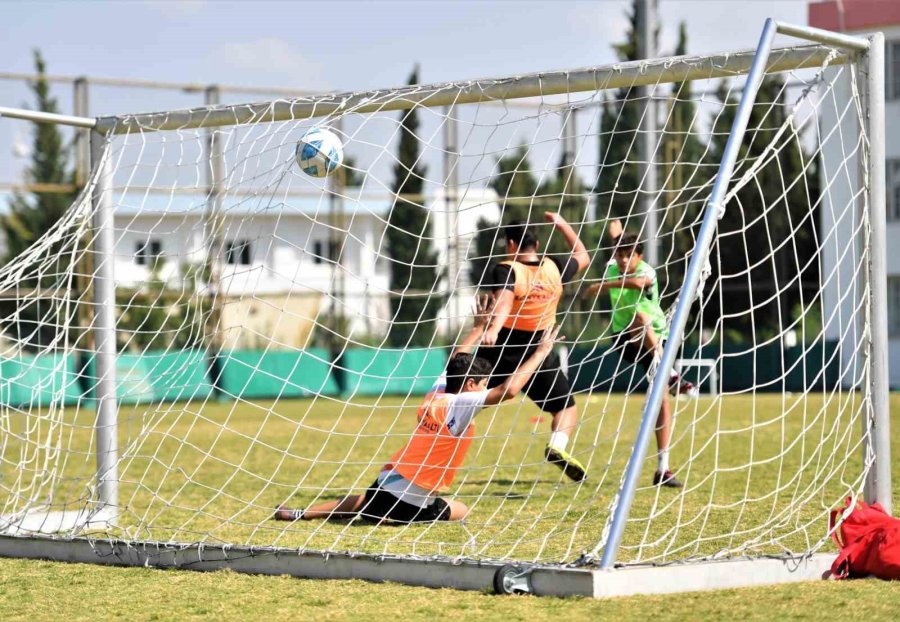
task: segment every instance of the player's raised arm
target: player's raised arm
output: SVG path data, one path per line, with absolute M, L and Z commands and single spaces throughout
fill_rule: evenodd
M 473 327 L 460 344 L 456 346 L 450 357 L 465 353 L 471 353 L 473 350 L 481 341 L 490 318 L 494 303 L 492 296 L 485 294 L 476 296 L 475 305 L 473 311 Z
M 489 324 L 481 340 L 484 345 L 495 345 L 500 331 L 511 313 L 515 297 L 513 291 L 505 289 L 494 291 L 493 309 Z
M 611 239 L 613 243 L 617 243 L 619 239 L 624 232 L 624 228 L 620 219 L 617 218 L 610 221 L 608 227 L 608 234 Z
M 485 405 L 494 405 L 513 398 L 521 391 L 551 352 L 558 339 L 558 335 L 561 327 L 557 326 L 545 331 L 540 342 L 532 355 L 525 360 L 502 384 L 490 390 L 485 399 Z
M 552 223 L 557 230 L 563 235 L 572 252 L 573 257 L 577 263 L 578 267 L 578 272 L 585 270 L 590 264 L 590 257 L 584 244 L 580 239 L 574 229 L 569 224 L 561 214 L 553 212 L 545 212 L 544 217 L 545 221 Z

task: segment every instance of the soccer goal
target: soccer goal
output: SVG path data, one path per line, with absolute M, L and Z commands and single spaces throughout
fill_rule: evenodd
M 91 134 L 92 176 L 80 196 L 53 229 L 0 271 L 0 287 L 15 303 L 0 315 L 0 555 L 402 582 L 421 585 L 596 596 L 737 586 L 821 577 L 833 558 L 827 517 L 850 496 L 891 505 L 887 360 L 883 37 L 856 38 L 769 21 L 756 50 L 664 58 L 517 76 L 90 119 L 0 109 L 2 116 L 74 125 Z M 565 373 L 578 416 L 566 450 L 586 466 L 587 478 L 577 483 L 544 457 L 553 417 L 524 395 L 477 414 L 468 454 L 445 496 L 469 506 L 465 520 L 383 525 L 356 519 L 273 521 L 276 506 L 304 507 L 365 490 L 416 428 L 417 409 L 472 326 L 470 308 L 506 255 L 503 227 L 516 218 L 534 223 L 540 256 L 567 259 L 569 245 L 543 214 L 562 213 L 586 248 L 591 263 L 565 286 L 555 321 L 562 325 Z M 590 293 L 605 281 L 619 243 L 609 235 L 615 221 L 642 243 L 644 261 L 653 268 L 667 337 L 645 372 L 622 355 L 609 299 Z M 342 141 L 345 160 L 335 174 L 319 180 L 297 166 L 296 144 L 312 127 L 327 128 Z M 683 487 L 656 486 L 658 412 L 672 412 L 666 461 Z M 702 361 L 672 378 L 675 361 Z M 687 381 L 702 389 L 697 396 L 679 391 Z

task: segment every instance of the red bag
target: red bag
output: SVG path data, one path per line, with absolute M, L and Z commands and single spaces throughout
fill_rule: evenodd
M 830 525 L 833 538 L 839 548 L 840 553 L 832 565 L 831 571 L 834 578 L 861 577 L 872 575 L 884 579 L 900 579 L 900 519 L 894 518 L 887 514 L 878 503 L 870 505 L 858 500 L 856 505 L 843 521 L 838 530 L 834 529 L 838 517 L 846 513 L 852 502 L 852 498 L 847 498 L 844 509 L 831 511 Z

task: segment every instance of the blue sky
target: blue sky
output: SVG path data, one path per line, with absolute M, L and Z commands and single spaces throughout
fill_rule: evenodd
M 621 0 L 586 2 L 548 1 L 388 2 L 230 2 L 206 0 L 172 0 L 164 2 L 12 2 L 3 4 L 4 37 L 0 38 L 0 71 L 25 72 L 32 70 L 31 48 L 43 50 L 50 73 L 324 90 L 359 90 L 403 84 L 414 62 L 421 63 L 423 82 L 493 76 L 603 64 L 614 61 L 611 44 L 623 38 L 629 1 Z M 661 52 L 672 52 L 679 20 L 687 21 L 690 53 L 699 53 L 754 46 L 766 16 L 796 23 L 806 22 L 806 0 L 660 0 Z M 121 113 L 200 105 L 200 96 L 178 93 L 94 88 L 91 93 L 92 114 Z M 19 121 L 0 120 L 0 181 L 14 181 L 18 168 L 11 156 L 12 144 L 28 132 Z M 0 105 L 20 106 L 29 96 L 22 84 L 0 81 Z M 64 110 L 72 104 L 68 85 L 55 87 Z M 243 94 L 230 101 L 249 99 Z

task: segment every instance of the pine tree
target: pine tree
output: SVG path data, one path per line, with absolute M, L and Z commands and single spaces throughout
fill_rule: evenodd
M 669 283 L 682 283 L 688 255 L 695 245 L 695 231 L 691 225 L 698 221 L 705 205 L 697 195 L 697 190 L 706 180 L 703 176 L 703 162 L 706 149 L 700 138 L 699 122 L 693 97 L 691 80 L 673 84 L 670 105 L 662 131 L 662 150 L 660 161 L 663 199 L 660 205 L 665 207 L 665 223 L 663 230 L 667 236 L 662 241 L 663 257 L 667 259 L 662 276 Z M 679 26 L 679 36 L 675 54 L 684 56 L 687 52 L 687 39 L 686 26 L 683 21 Z
M 0 217 L 0 229 L 5 237 L 7 250 L 4 260 L 8 262 L 22 253 L 49 230 L 63 215 L 74 199 L 74 193 L 57 193 L 36 192 L 29 194 L 16 192 L 10 200 L 8 212 Z M 65 184 L 74 181 L 68 170 L 68 149 L 56 125 L 36 123 L 33 129 L 32 162 L 25 172 L 25 182 L 32 184 Z M 42 346 L 56 342 L 66 322 L 58 315 L 65 312 L 58 297 L 48 298 L 37 295 L 32 303 L 18 309 L 7 331 L 15 333 L 18 340 L 26 346 Z M 23 279 L 18 286 L 38 290 L 60 286 L 57 279 L 68 272 L 70 258 L 68 254 L 55 252 L 52 248 L 43 259 L 43 276 Z M 46 65 L 39 50 L 34 50 L 34 58 L 38 78 L 30 85 L 39 111 L 54 113 L 58 112 L 57 100 L 50 95 L 49 82 L 45 79 Z M 45 265 L 49 261 L 56 261 L 56 266 Z
M 41 192 L 31 194 L 15 193 L 9 203 L 9 212 L 0 219 L 0 227 L 5 235 L 7 247 L 6 262 L 22 253 L 55 224 L 74 200 L 74 193 L 51 193 Z M 33 137 L 32 162 L 25 174 L 26 182 L 34 184 L 64 184 L 72 182 L 72 176 L 68 169 L 69 151 L 57 126 L 53 124 L 35 123 Z M 59 112 L 56 98 L 50 96 L 49 82 L 45 79 L 46 64 L 39 50 L 34 50 L 34 59 L 38 77 L 30 86 L 36 100 L 37 110 L 52 113 Z
M 735 338 L 748 338 L 754 330 L 765 335 L 787 324 L 804 291 L 815 291 L 819 280 L 819 267 L 816 252 L 817 212 L 810 213 L 810 207 L 817 204 L 820 191 L 814 158 L 804 150 L 801 136 L 787 131 L 774 148 L 776 155 L 756 172 L 754 182 L 741 188 L 727 206 L 719 225 L 712 258 L 713 278 L 721 289 L 708 298 L 713 305 L 705 312 L 704 321 L 710 326 L 723 315 L 740 314 L 729 318 L 725 328 Z M 784 80 L 779 76 L 770 76 L 763 81 L 751 112 L 748 128 L 739 150 L 738 162 L 744 157 L 753 162 L 761 156 L 787 118 L 787 110 L 784 101 Z M 730 95 L 727 83 L 722 82 L 716 94 L 725 107 L 716 120 L 710 142 L 709 160 L 719 164 L 735 114 L 737 101 Z
M 393 191 L 396 197 L 388 219 L 387 242 L 387 253 L 390 260 L 390 286 L 393 293 L 391 300 L 393 319 L 389 333 L 389 341 L 393 346 L 427 345 L 432 342 L 437 314 L 444 302 L 444 297 L 435 288 L 440 284 L 437 253 L 431 247 L 431 213 L 421 205 L 426 168 L 419 160 L 418 116 L 416 108 L 401 112 L 401 127 L 397 160 L 394 169 Z M 408 84 L 418 84 L 418 66 L 409 77 Z M 414 201 L 403 195 L 418 195 Z
M 640 175 L 636 153 L 639 146 L 639 129 L 642 112 L 641 91 L 635 87 L 618 89 L 612 98 L 605 98 L 600 109 L 600 129 L 597 179 L 593 189 L 596 198 L 598 216 L 621 216 L 628 213 L 637 196 L 640 183 Z M 637 60 L 639 46 L 637 20 L 638 15 L 637 4 L 635 0 L 628 16 L 630 25 L 625 42 L 613 46 L 620 61 Z

